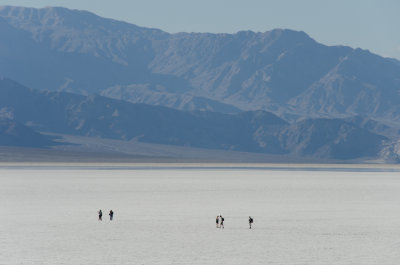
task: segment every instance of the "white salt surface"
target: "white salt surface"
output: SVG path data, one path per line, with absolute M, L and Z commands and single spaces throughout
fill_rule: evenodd
M 220 169 L 75 170 L 57 169 L 13 169 L 1 168 L 0 173 L 0 264 L 215 264 L 400 264 L 400 172 L 350 172 Z M 225 229 L 215 229 L 215 216 L 221 213 L 225 219 Z M 254 216 L 254 229 L 248 229 L 248 215 Z M 103 222 L 96 221 L 98 209 L 103 209 Z M 111 208 L 115 213 L 113 222 L 108 221 L 108 212 Z

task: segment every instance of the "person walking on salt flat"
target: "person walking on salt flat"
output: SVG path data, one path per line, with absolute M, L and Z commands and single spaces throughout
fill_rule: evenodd
M 101 221 L 102 221 L 102 213 L 101 208 L 98 212 L 98 220 Z
M 111 209 L 109 213 L 110 219 L 111 222 L 113 219 L 113 215 L 114 213 Z
M 223 228 L 224 230 L 224 217 L 223 219 L 222 215 L 220 215 L 220 228 Z
M 250 215 L 249 218 L 249 229 L 253 228 L 251 227 L 253 222 L 253 219 Z
M 219 216 L 217 216 L 216 219 L 216 228 L 219 228 Z

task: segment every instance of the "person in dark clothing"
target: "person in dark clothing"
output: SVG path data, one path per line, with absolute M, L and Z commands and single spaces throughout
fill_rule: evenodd
M 249 229 L 253 228 L 251 227 L 253 222 L 253 218 L 249 216 Z
M 222 215 L 220 215 L 220 228 L 223 228 L 224 230 L 224 217 L 223 219 Z
M 98 212 L 98 220 L 101 221 L 102 221 L 102 213 L 101 208 Z
M 111 222 L 113 219 L 113 215 L 114 213 L 111 209 L 109 213 L 110 219 Z
M 219 228 L 219 216 L 217 216 L 216 219 L 216 228 Z

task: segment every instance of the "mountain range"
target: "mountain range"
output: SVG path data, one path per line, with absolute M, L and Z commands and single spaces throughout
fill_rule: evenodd
M 362 157 L 376 157 L 386 146 L 388 140 L 385 136 L 378 135 L 347 121 L 338 119 L 311 119 L 290 123 L 269 112 L 261 111 L 249 111 L 230 114 L 202 111 L 182 111 L 160 106 L 127 102 L 96 95 L 83 96 L 66 92 L 58 92 L 40 91 L 27 88 L 7 79 L 1 79 L 0 84 L 0 112 L 4 120 L 19 122 L 21 135 L 28 131 L 36 137 L 45 137 L 33 131 L 114 139 L 171 145 L 197 147 L 282 155 L 303 156 L 337 159 L 354 159 Z M 58 144 L 57 142 L 41 141 L 32 140 L 38 145 L 46 146 Z M 6 130 L 5 136 L 11 130 Z
M 394 59 L 381 57 L 365 50 L 341 46 L 326 46 L 315 41 L 304 32 L 282 29 L 263 32 L 242 31 L 235 34 L 183 33 L 171 34 L 158 29 L 145 28 L 124 22 L 100 17 L 89 12 L 55 7 L 39 9 L 7 6 L 0 8 L 0 75 L 13 80 L 3 79 L 0 83 L 0 112 L 4 122 L 15 122 L 37 132 L 49 132 L 207 148 L 342 159 L 393 156 L 397 151 L 392 148 L 397 141 L 400 127 L 399 91 L 400 87 L 400 62 Z

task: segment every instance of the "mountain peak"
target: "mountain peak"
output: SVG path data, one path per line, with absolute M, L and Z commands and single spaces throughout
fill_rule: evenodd
M 65 24 L 68 26 L 82 26 L 82 23 L 87 24 L 95 24 L 107 19 L 103 18 L 92 13 L 88 11 L 74 10 L 62 7 L 55 7 L 33 8 L 22 7 L 12 6 L 4 6 L 0 8 L 0 16 L 4 17 L 15 23 L 25 23 L 34 24 L 42 26 L 54 25 L 54 23 L 58 21 L 66 22 Z
M 280 39 L 284 40 L 288 42 L 310 42 L 315 43 L 315 40 L 313 39 L 307 34 L 303 31 L 299 31 L 288 29 L 281 29 L 277 28 L 279 29 L 274 29 L 270 31 L 265 32 L 265 34 L 272 36 L 274 38 Z
M 88 11 L 82 10 L 70 9 L 62 7 L 55 7 L 33 8 L 13 6 L 0 6 L 0 17 L 4 18 L 14 26 L 23 28 L 32 31 L 31 27 L 40 27 L 45 30 L 49 28 L 60 27 L 79 31 L 85 28 L 89 28 L 104 32 L 111 32 L 116 31 L 140 33 L 142 34 L 146 32 L 157 35 L 165 35 L 166 33 L 158 29 L 144 28 L 127 22 L 101 17 Z

